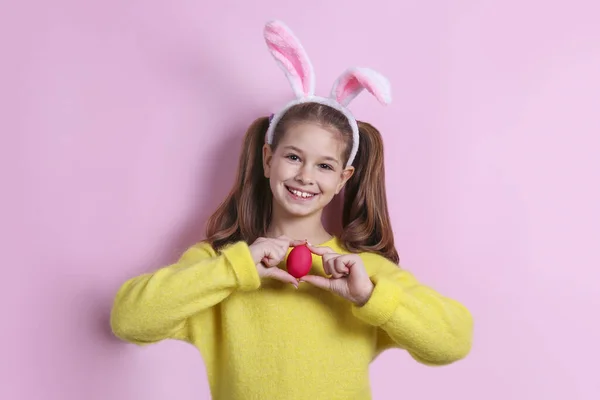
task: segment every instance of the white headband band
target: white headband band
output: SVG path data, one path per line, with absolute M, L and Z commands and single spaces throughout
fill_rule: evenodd
M 391 100 L 391 90 L 389 81 L 381 74 L 369 68 L 355 67 L 347 69 L 334 83 L 329 97 L 315 96 L 315 76 L 312 64 L 300 42 L 289 28 L 280 21 L 272 21 L 267 23 L 264 29 L 264 35 L 268 48 L 278 64 L 282 68 L 294 92 L 296 99 L 290 102 L 273 115 L 265 138 L 268 144 L 272 143 L 275 126 L 288 109 L 297 104 L 312 102 L 327 105 L 343 113 L 347 118 L 352 130 L 353 138 L 353 144 L 347 166 L 351 166 L 358 151 L 359 141 L 359 131 L 356 119 L 346 107 L 363 89 L 367 89 L 381 104 L 389 104 Z

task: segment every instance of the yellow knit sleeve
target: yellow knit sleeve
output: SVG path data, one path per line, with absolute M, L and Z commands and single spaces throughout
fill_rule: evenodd
M 111 327 L 114 335 L 126 341 L 142 345 L 170 338 L 189 340 L 187 329 L 187 319 L 193 315 L 208 309 L 219 303 L 236 290 L 254 290 L 260 288 L 260 279 L 247 244 L 240 242 L 227 246 L 217 255 L 208 244 L 203 242 L 188 249 L 176 263 L 162 268 L 152 273 L 144 274 L 130 279 L 121 286 L 116 294 L 111 313 Z
M 431 288 L 420 284 L 410 272 L 403 270 L 383 257 L 377 257 L 377 262 L 382 264 L 371 277 L 375 286 L 371 298 L 363 307 L 352 307 L 355 316 L 367 323 L 380 327 L 378 349 L 380 351 L 388 347 L 398 347 L 407 350 L 414 359 L 426 365 L 446 365 L 462 359 L 468 355 L 472 347 L 473 324 L 472 316 L 468 309 L 456 300 L 443 296 Z

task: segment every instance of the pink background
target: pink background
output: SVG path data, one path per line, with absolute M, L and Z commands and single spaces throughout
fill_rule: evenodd
M 426 283 L 466 303 L 476 319 L 475 343 L 469 359 L 445 368 L 422 367 L 400 351 L 389 351 L 372 365 L 374 399 L 527 399 L 594 400 L 600 398 L 598 375 L 600 231 L 600 2 L 590 1 L 429 1 L 302 1 L 213 1 L 167 0 L 14 2 L 0 5 L 0 81 L 2 285 L 2 306 L 0 399 L 112 400 L 209 399 L 202 358 L 189 344 L 166 342 L 143 349 L 114 340 L 109 331 L 108 317 L 114 292 L 126 278 L 166 264 L 203 235 L 205 219 L 230 188 L 243 132 L 253 118 L 266 114 L 289 99 L 292 92 L 264 46 L 261 30 L 266 19 L 283 18 L 301 38 L 317 70 L 317 91 L 325 95 L 338 74 L 349 65 L 368 65 L 386 74 L 393 83 L 394 103 L 386 109 L 364 94 L 352 106 L 359 118 L 373 122 L 385 134 L 389 200 L 402 264 Z

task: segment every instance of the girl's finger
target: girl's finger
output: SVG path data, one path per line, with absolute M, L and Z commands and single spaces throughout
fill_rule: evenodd
M 342 277 L 337 272 L 335 267 L 335 263 L 336 257 L 331 257 L 333 258 L 329 258 L 326 262 L 325 260 L 323 264 L 324 265 L 324 269 L 327 275 L 331 275 L 333 278 L 337 278 Z
M 268 239 L 270 242 L 271 247 L 278 247 L 276 248 L 283 247 L 287 247 L 291 239 L 288 238 L 284 236 L 278 236 L 280 237 L 276 237 Z
M 289 245 L 288 242 L 281 242 L 279 246 L 279 244 L 273 247 L 273 255 L 274 260 L 272 261 L 274 266 L 277 265 L 283 261 L 289 249 Z
M 303 245 L 307 244 L 307 241 L 305 240 L 293 240 L 289 242 L 289 247 L 294 247 Z
M 299 279 L 301 282 L 305 282 L 309 283 L 314 286 L 325 290 L 331 290 L 331 281 L 328 279 L 324 277 L 315 275 L 307 275 Z
M 298 280 L 285 271 L 278 268 L 272 268 L 271 270 L 270 268 L 267 276 L 270 278 L 281 281 L 281 282 L 288 283 L 292 284 L 297 290 L 298 286 Z
M 323 263 L 328 263 L 337 258 L 340 257 L 337 253 L 327 253 L 322 256 Z
M 274 267 L 278 265 L 282 259 L 277 252 L 273 251 L 269 251 L 267 255 L 262 259 L 263 264 L 268 267 Z
M 326 261 L 323 261 L 322 266 L 323 264 L 323 268 L 325 275 L 331 275 L 331 271 L 330 266 Z
M 331 248 L 327 247 L 320 247 L 316 246 L 308 245 L 308 247 L 311 251 L 313 253 L 317 255 L 323 256 L 326 254 L 332 254 L 330 253 L 337 254 Z
M 345 260 L 341 257 L 339 257 L 334 260 L 334 271 L 340 275 L 339 277 L 345 276 L 349 274 L 350 273 L 350 269 L 348 266 L 348 260 Z
M 346 276 L 345 272 L 346 268 L 342 260 L 341 261 L 339 257 L 334 259 L 333 259 L 328 263 L 330 264 L 331 276 L 336 279 Z
M 261 259 L 261 263 L 266 267 L 268 268 L 271 267 L 270 262 L 270 258 L 266 256 Z

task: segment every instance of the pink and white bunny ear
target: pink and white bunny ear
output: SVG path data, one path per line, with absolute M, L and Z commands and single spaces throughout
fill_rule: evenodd
M 368 68 L 355 67 L 347 70 L 337 79 L 333 86 L 330 97 L 342 105 L 347 106 L 364 88 L 377 98 L 377 100 L 383 104 L 389 104 L 391 101 L 391 86 L 388 80 L 382 75 L 376 71 Z
M 315 85 L 315 77 L 312 64 L 300 42 L 289 28 L 282 21 L 269 21 L 264 28 L 264 36 L 269 50 L 279 65 L 283 70 L 294 91 L 297 98 L 301 98 L 314 95 Z

